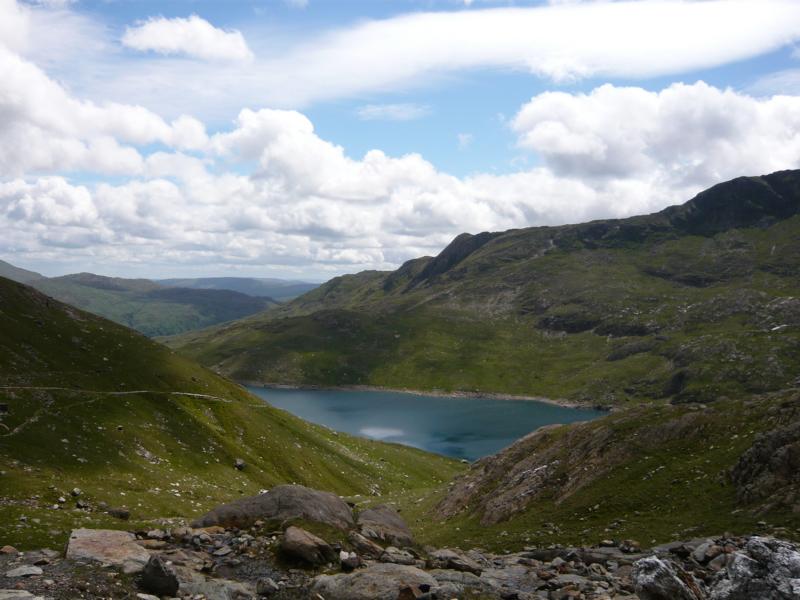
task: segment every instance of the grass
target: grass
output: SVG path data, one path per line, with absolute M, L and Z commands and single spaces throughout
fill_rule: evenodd
M 0 400 L 10 411 L 0 422 L 0 540 L 24 548 L 62 544 L 70 528 L 81 525 L 131 527 L 165 518 L 191 518 L 233 498 L 281 483 L 296 483 L 358 497 L 435 487 L 463 468 L 458 462 L 406 447 L 347 436 L 305 422 L 248 394 L 244 389 L 132 331 L 61 304 L 23 286 L 0 279 Z M 131 509 L 132 523 L 123 523 L 98 512 L 76 511 L 69 490 L 81 487 L 84 499 L 96 508 L 100 502 Z M 60 495 L 70 499 L 63 509 L 52 509 Z M 232 468 L 237 457 L 249 464 L 242 472 Z M 175 391 L 203 396 L 179 395 Z

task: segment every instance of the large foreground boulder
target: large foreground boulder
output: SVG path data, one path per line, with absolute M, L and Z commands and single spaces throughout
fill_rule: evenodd
M 408 588 L 424 592 L 429 590 L 437 585 L 436 579 L 427 573 L 415 567 L 392 564 L 377 564 L 351 574 L 330 576 L 324 575 L 315 578 L 313 584 L 313 591 L 327 600 L 397 600 L 401 589 Z
M 71 533 L 66 552 L 66 558 L 79 561 L 93 561 L 111 565 L 129 574 L 141 572 L 150 559 L 150 553 L 136 542 L 133 534 L 128 532 L 113 530 L 77 529 Z
M 280 485 L 265 493 L 250 497 L 242 498 L 214 509 L 191 524 L 193 528 L 219 526 L 230 528 L 247 528 L 259 520 L 285 522 L 294 519 L 303 519 L 331 526 L 345 531 L 353 528 L 355 524 L 350 507 L 337 495 L 297 485 Z
M 800 598 L 800 552 L 797 547 L 789 543 L 769 538 L 754 537 L 749 540 L 742 551 L 734 553 L 724 570 L 719 573 L 713 584 L 713 590 L 710 596 L 711 600 L 780 600 Z
M 396 510 L 386 505 L 381 505 L 362 511 L 358 517 L 358 525 L 362 534 L 368 538 L 384 542 L 401 547 L 414 545 L 413 535 L 409 527 Z

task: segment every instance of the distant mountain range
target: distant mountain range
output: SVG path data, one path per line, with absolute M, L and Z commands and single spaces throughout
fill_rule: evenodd
M 281 301 L 272 297 L 270 292 L 275 292 L 279 299 L 285 300 L 315 288 L 317 284 L 276 279 L 218 278 L 155 281 L 147 279 L 131 279 L 108 277 L 87 273 L 82 273 L 51 278 L 0 261 L 0 276 L 22 283 L 27 283 L 55 298 L 77 307 L 107 318 L 151 336 L 167 336 L 193 330 L 252 315 L 277 306 Z
M 217 277 L 219 278 L 173 279 L 154 280 L 159 284 L 169 287 L 178 287 L 194 289 L 205 289 L 228 290 L 239 292 L 250 296 L 271 298 L 280 302 L 288 301 L 316 288 L 320 284 L 307 282 L 268 278 Z
M 276 309 L 199 332 L 188 333 L 168 342 L 175 348 L 230 377 L 243 381 L 324 385 L 366 385 L 409 389 L 502 393 L 564 398 L 585 404 L 622 405 L 664 398 L 677 402 L 708 402 L 720 397 L 777 390 L 800 382 L 800 171 L 785 171 L 762 177 L 742 177 L 713 187 L 686 203 L 651 215 L 555 227 L 541 227 L 459 236 L 437 256 L 411 260 L 393 272 L 370 271 L 337 278 Z

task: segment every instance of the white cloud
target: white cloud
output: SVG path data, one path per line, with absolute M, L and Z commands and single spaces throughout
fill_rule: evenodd
M 370 104 L 359 107 L 356 112 L 357 116 L 362 120 L 379 120 L 404 121 L 415 120 L 430 115 L 432 111 L 429 106 L 413 103 L 397 103 L 395 104 Z
M 253 55 L 240 31 L 219 29 L 197 15 L 192 15 L 187 18 L 152 18 L 127 29 L 122 39 L 123 45 L 141 51 L 152 51 L 166 55 L 182 55 L 207 60 L 247 61 L 253 59 Z
M 639 178 L 657 173 L 666 186 L 686 186 L 705 185 L 745 173 L 762 173 L 788 167 L 800 167 L 800 98 L 787 96 L 758 99 L 729 90 L 722 90 L 700 82 L 693 85 L 675 84 L 659 92 L 651 92 L 638 88 L 604 85 L 587 94 L 548 92 L 536 96 L 519 111 L 511 126 L 520 136 L 520 145 L 537 153 L 556 174 L 578 178 Z

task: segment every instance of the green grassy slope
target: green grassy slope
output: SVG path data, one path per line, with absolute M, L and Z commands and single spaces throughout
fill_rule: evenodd
M 197 515 L 222 502 L 283 482 L 295 482 L 348 495 L 376 495 L 431 487 L 447 480 L 461 468 L 457 462 L 405 447 L 355 438 L 304 422 L 255 398 L 239 387 L 133 331 L 55 301 L 30 288 L 0 278 L 0 402 L 9 410 L 0 419 L 0 541 L 24 547 L 59 544 L 72 526 L 132 526 L 115 520 L 100 511 L 76 511 L 68 490 L 78 486 L 93 508 L 102 502 L 131 509 L 133 525 L 154 519 Z M 249 463 L 241 473 L 232 467 L 236 457 Z M 61 494 L 70 499 L 61 510 L 52 508 Z
M 572 544 L 596 544 L 603 540 L 635 539 L 646 545 L 730 532 L 734 534 L 771 533 L 800 540 L 800 514 L 797 510 L 796 436 L 776 454 L 789 482 L 774 473 L 758 481 L 771 483 L 759 500 L 747 501 L 730 472 L 754 441 L 782 427 L 795 428 L 800 416 L 800 393 L 796 390 L 742 400 L 724 400 L 709 406 L 685 405 L 642 405 L 587 423 L 547 428 L 521 440 L 497 455 L 481 460 L 447 489 L 398 499 L 406 517 L 421 527 L 423 541 L 435 545 L 481 546 L 497 550 L 519 549 L 527 545 Z
M 324 385 L 373 385 L 397 388 L 479 391 L 548 396 L 593 404 L 624 405 L 666 397 L 678 402 L 710 401 L 720 397 L 779 390 L 800 378 L 800 171 L 789 171 L 759 178 L 740 178 L 710 189 L 684 205 L 647 216 L 560 227 L 542 227 L 456 238 L 438 257 L 413 260 L 391 273 L 371 271 L 336 279 L 273 311 L 169 340 L 171 346 L 235 380 Z
M 176 287 L 196 289 L 214 289 L 235 291 L 257 297 L 268 297 L 281 302 L 288 301 L 316 288 L 318 284 L 300 281 L 286 280 L 271 278 L 221 277 L 174 279 L 157 280 L 157 283 L 170 287 Z
M 137 330 L 150 336 L 171 335 L 245 317 L 269 309 L 277 304 L 270 298 L 257 298 L 229 290 L 174 288 L 165 287 L 148 280 L 113 278 L 84 273 L 62 277 L 32 281 L 31 285 L 43 292 L 62 301 Z

